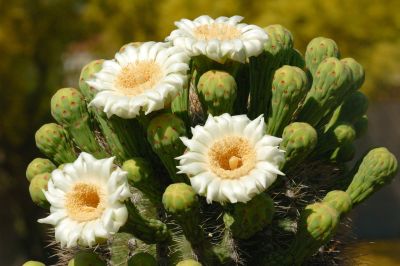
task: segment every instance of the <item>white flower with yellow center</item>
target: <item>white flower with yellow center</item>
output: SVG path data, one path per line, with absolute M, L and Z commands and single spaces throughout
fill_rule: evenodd
M 138 46 L 128 45 L 123 51 L 116 54 L 114 60 L 106 60 L 103 64 L 103 68 L 96 74 L 94 79 L 86 82 L 97 91 L 95 96 L 90 105 L 101 108 L 109 116 L 116 115 L 126 119 L 136 117 L 142 110 L 145 114 L 162 109 L 172 101 L 172 100 L 187 83 L 188 57 L 184 51 L 177 47 L 171 47 L 165 43 L 147 42 Z
M 58 169 L 54 170 L 48 183 L 48 190 L 44 192 L 47 200 L 51 204 L 49 217 L 37 220 L 41 223 L 52 224 L 55 228 L 55 240 L 60 243 L 62 247 L 73 247 L 78 245 L 90 247 L 99 242 L 103 241 L 113 234 L 117 232 L 122 225 L 124 225 L 128 217 L 127 209 L 124 203 L 131 195 L 127 181 L 127 173 L 119 168 L 113 165 L 114 157 L 105 159 L 98 160 L 91 155 L 86 153 L 81 153 L 77 160 L 72 163 L 65 164 L 62 170 Z
M 198 194 L 205 196 L 209 204 L 213 201 L 224 202 L 228 201 L 232 203 L 239 202 L 246 202 L 256 195 L 267 189 L 276 179 L 277 174 L 283 175 L 278 168 L 279 163 L 284 159 L 283 151 L 277 148 L 282 139 L 265 134 L 265 125 L 263 115 L 251 121 L 246 115 L 231 116 L 227 113 L 217 117 L 209 116 L 204 126 L 197 126 L 192 129 L 193 137 L 189 139 L 185 137 L 181 138 L 187 149 L 183 155 L 177 158 L 180 162 L 179 173 L 187 174 L 194 189 Z
M 244 18 L 240 16 L 226 17 L 220 17 L 215 20 L 205 14 L 192 21 L 187 19 L 183 19 L 174 23 L 178 28 L 171 33 L 166 40 L 171 42 L 176 46 L 184 48 L 190 56 L 204 55 L 220 63 L 224 63 L 226 59 L 229 59 L 243 63 L 247 61 L 249 57 L 259 55 L 263 50 L 264 45 L 268 39 L 267 33 L 261 28 L 255 25 L 250 25 L 243 23 L 238 23 Z

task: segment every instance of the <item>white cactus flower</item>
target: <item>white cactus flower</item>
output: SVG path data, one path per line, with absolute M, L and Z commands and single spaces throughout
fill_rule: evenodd
M 179 171 L 188 175 L 192 186 L 197 193 L 206 197 L 207 202 L 246 202 L 269 187 L 276 179 L 278 174 L 283 175 L 278 166 L 284 158 L 283 151 L 277 148 L 282 139 L 265 134 L 265 123 L 262 115 L 252 121 L 245 115 L 232 116 L 227 113 L 217 117 L 209 116 L 204 126 L 197 126 L 192 129 L 193 137 L 189 139 L 185 137 L 181 138 L 188 150 L 176 159 L 180 160 Z
M 186 53 L 177 47 L 172 47 L 166 43 L 146 42 L 139 45 L 127 45 L 124 50 L 116 54 L 114 60 L 106 60 L 103 64 L 103 68 L 95 74 L 95 78 L 86 82 L 97 91 L 95 96 L 90 105 L 100 108 L 109 116 L 116 115 L 125 119 L 134 118 L 142 111 L 146 114 L 158 110 L 162 109 L 171 102 L 173 98 L 177 96 L 179 92 L 187 83 L 187 75 L 189 58 Z
M 38 222 L 50 224 L 55 227 L 55 240 L 60 243 L 62 247 L 91 246 L 103 241 L 113 234 L 117 232 L 122 225 L 124 225 L 128 217 L 128 212 L 124 203 L 131 195 L 127 181 L 127 173 L 113 164 L 114 157 L 105 159 L 98 160 L 91 155 L 83 152 L 74 163 L 66 163 L 62 170 L 58 169 L 54 170 L 48 183 L 48 190 L 44 192 L 46 198 L 50 204 L 50 216 L 38 220 Z
M 226 17 L 219 17 L 215 20 L 205 14 L 192 21 L 187 19 L 183 19 L 174 23 L 179 28 L 175 30 L 165 39 L 172 42 L 174 46 L 182 47 L 191 56 L 204 55 L 220 63 L 224 63 L 228 59 L 243 63 L 247 62 L 249 57 L 258 55 L 263 51 L 264 45 L 268 39 L 267 33 L 261 28 L 255 25 L 250 25 L 243 23 L 238 23 L 244 18 L 240 16 Z

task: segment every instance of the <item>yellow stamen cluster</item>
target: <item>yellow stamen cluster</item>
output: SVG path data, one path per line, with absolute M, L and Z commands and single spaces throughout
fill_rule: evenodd
M 79 182 L 74 185 L 70 191 L 66 194 L 66 198 L 65 205 L 68 215 L 72 220 L 79 222 L 83 222 L 92 220 L 96 219 L 101 216 L 103 211 L 105 207 L 104 197 L 104 193 L 101 189 L 97 184 Z
M 215 39 L 224 41 L 225 40 L 232 40 L 237 39 L 240 37 L 241 33 L 238 29 L 230 25 L 219 23 L 213 23 L 215 24 L 205 25 L 201 25 L 194 29 L 194 34 L 197 39 L 207 41 Z
M 208 158 L 211 171 L 223 179 L 237 179 L 247 174 L 255 167 L 256 161 L 256 154 L 254 149 L 248 140 L 242 137 L 238 136 L 228 136 L 214 142 L 208 152 Z
M 136 96 L 144 92 L 149 89 L 153 88 L 160 80 L 162 76 L 162 72 L 160 66 L 156 62 L 152 61 L 139 61 L 134 63 L 131 63 L 122 68 L 121 72 L 117 77 L 115 83 L 117 88 L 123 93 L 128 96 Z

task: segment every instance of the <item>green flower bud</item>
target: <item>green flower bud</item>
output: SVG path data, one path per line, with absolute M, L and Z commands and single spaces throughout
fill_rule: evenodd
M 220 115 L 224 113 L 231 113 L 232 111 L 234 102 L 236 98 L 237 90 L 237 86 L 234 78 L 227 72 L 214 70 L 211 70 L 206 72 L 201 76 L 197 85 L 197 92 L 204 111 L 209 114 L 216 115 Z
M 348 193 L 343 191 L 337 190 L 333 191 L 331 191 L 326 195 L 322 201 L 322 202 L 327 204 L 332 207 L 336 210 L 342 215 L 347 213 L 351 210 L 352 206 L 352 201 Z
M 47 190 L 47 188 L 48 182 L 51 177 L 51 173 L 43 173 L 38 175 L 37 175 L 32 179 L 30 184 L 29 187 L 29 191 L 32 201 L 37 205 L 41 207 L 46 209 L 49 208 L 49 204 L 43 192 L 43 190 Z
M 158 264 L 154 257 L 150 254 L 145 252 L 139 252 L 141 253 L 137 253 L 129 259 L 128 264 L 128 266 L 157 266 Z
M 186 127 L 183 121 L 173 114 L 165 113 L 157 116 L 150 121 L 147 131 L 147 138 L 152 147 L 153 150 L 160 158 L 169 172 L 171 179 L 175 182 L 188 182 L 187 177 L 183 175 L 177 174 L 176 165 L 177 167 L 178 162 L 175 158 L 183 154 L 185 147 L 179 137 L 186 136 Z
M 350 69 L 343 63 L 336 58 L 330 56 L 320 63 L 315 73 L 313 83 L 311 88 L 308 92 L 302 108 L 298 116 L 298 121 L 306 122 L 313 126 L 316 126 L 322 118 L 334 111 L 343 100 L 351 91 L 352 77 Z
M 74 151 L 74 147 L 69 139 L 65 130 L 60 126 L 54 123 L 44 124 L 36 133 L 35 136 L 36 145 L 42 153 L 43 153 L 51 159 L 60 164 L 75 161 L 77 157 Z
M 26 170 L 26 176 L 29 182 L 33 179 L 33 177 L 39 174 L 46 173 L 51 173 L 56 167 L 50 160 L 42 158 L 36 158 L 30 162 Z
M 341 59 L 341 62 L 348 66 L 350 69 L 352 73 L 353 79 L 353 86 L 352 90 L 355 91 L 361 88 L 361 87 L 365 80 L 365 72 L 363 66 L 356 61 L 355 59 L 351 58 L 343 58 L 345 59 Z
M 192 259 L 190 259 L 182 261 L 175 265 L 178 266 L 202 266 L 202 264 L 197 261 Z
M 43 263 L 38 261 L 29 261 L 25 262 L 22 266 L 47 266 Z
M 264 228 L 271 223 L 275 210 L 273 201 L 266 193 L 261 193 L 246 203 L 237 203 L 233 205 L 233 209 L 230 213 L 225 213 L 223 218 L 226 226 L 231 229 L 234 237 L 242 239 L 248 239 L 256 233 L 260 231 Z
M 358 170 L 346 191 L 350 196 L 354 205 L 358 204 L 367 198 L 372 194 L 378 190 L 384 185 L 390 182 L 396 174 L 398 170 L 398 164 L 394 155 L 385 148 L 382 147 L 373 149 L 363 158 L 361 163 L 358 168 Z
M 304 97 L 307 92 L 307 77 L 304 71 L 297 67 L 289 66 L 286 65 L 276 70 L 272 85 L 272 95 L 267 124 L 268 126 L 267 133 L 276 136 L 281 136 L 284 128 L 290 121 L 300 102 Z
M 283 169 L 292 168 L 301 162 L 315 149 L 318 139 L 317 132 L 313 127 L 306 123 L 294 122 L 285 127 L 283 132 L 281 146 L 280 144 L 281 149 L 285 150 L 285 161 L 282 167 Z
M 319 65 L 323 61 L 327 58 L 331 57 L 340 58 L 340 53 L 336 42 L 331 39 L 322 37 L 317 37 L 310 41 L 310 42 L 307 46 L 305 56 L 306 65 L 309 70 L 315 79 L 315 74 Z
M 74 257 L 73 259 L 69 261 L 68 266 L 106 266 L 106 262 L 105 262 L 102 260 L 100 258 L 96 253 L 89 251 L 79 251 Z
M 101 70 L 104 62 L 103 58 L 99 60 L 96 60 L 92 61 L 83 67 L 83 68 L 80 75 L 79 83 L 79 87 L 87 102 L 90 102 L 94 97 L 97 91 L 86 82 L 87 81 L 94 78 L 94 74 L 95 74 Z
M 59 124 L 63 125 L 66 130 L 68 130 L 74 141 L 81 150 L 88 152 L 99 158 L 107 157 L 107 153 L 105 153 L 103 148 L 97 143 L 94 133 L 93 125 L 92 125 L 83 95 L 76 89 L 72 88 L 64 88 L 58 90 L 53 96 L 51 100 L 51 112 L 53 117 Z
M 330 150 L 333 150 L 340 147 L 351 144 L 355 140 L 356 132 L 352 125 L 348 123 L 342 122 L 333 126 L 329 131 L 324 134 L 320 135 L 317 147 L 314 153 L 315 155 L 319 155 L 324 153 Z
M 267 33 L 269 37 L 267 41 L 264 45 L 264 50 L 274 55 L 278 54 L 280 51 L 289 49 L 293 47 L 293 37 L 290 31 L 285 28 L 281 25 L 277 24 L 273 25 L 271 25 L 264 28 L 264 29 Z

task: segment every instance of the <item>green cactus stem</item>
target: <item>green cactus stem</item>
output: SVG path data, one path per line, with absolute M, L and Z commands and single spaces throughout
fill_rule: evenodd
M 360 203 L 393 179 L 398 170 L 398 164 L 394 155 L 384 147 L 373 149 L 364 157 L 359 165 L 358 169 L 346 191 L 350 196 L 354 206 Z
M 50 160 L 42 158 L 35 158 L 35 159 L 31 161 L 27 167 L 26 172 L 26 176 L 29 182 L 33 179 L 33 177 L 39 174 L 46 173 L 51 173 L 56 167 Z
M 211 70 L 206 72 L 201 76 L 197 85 L 197 92 L 204 111 L 209 114 L 216 115 L 220 115 L 224 113 L 231 113 L 233 110 L 233 105 L 236 98 L 237 90 L 237 86 L 234 78 L 228 73 L 224 71 Z
M 112 238 L 111 243 L 109 246 L 110 254 L 110 261 L 112 265 L 116 265 L 125 266 L 129 265 L 128 261 L 130 253 L 129 241 L 133 238 L 132 234 L 121 232 L 115 234 Z
M 293 53 L 293 38 L 291 32 L 282 26 L 277 24 L 278 25 L 271 25 L 263 29 L 267 32 L 269 38 L 264 47 L 264 51 L 260 56 L 250 58 L 249 66 L 250 74 L 250 102 L 248 112 L 249 118 L 253 119 L 257 117 L 261 114 L 266 114 L 269 109 L 269 105 L 271 97 L 271 90 L 274 73 L 278 68 L 286 64 L 289 64 Z
M 267 127 L 267 133 L 276 136 L 281 136 L 284 128 L 290 121 L 299 104 L 306 94 L 308 86 L 307 83 L 307 77 L 304 71 L 297 67 L 289 66 L 286 65 L 276 70 L 272 85 L 272 95 L 270 107 L 268 114 Z
M 317 37 L 310 41 L 310 42 L 307 46 L 305 56 L 306 67 L 310 72 L 313 78 L 315 78 L 318 66 L 323 61 L 327 58 L 332 57 L 339 58 L 340 54 L 339 49 L 336 42 L 331 39 L 323 37 Z
M 347 192 L 338 190 L 333 190 L 335 191 L 331 191 L 323 198 L 322 202 L 327 204 L 332 207 L 342 215 L 348 213 L 352 208 L 352 200 L 350 196 Z
M 285 161 L 281 168 L 285 170 L 294 167 L 301 162 L 305 160 L 310 153 L 314 150 L 317 144 L 318 138 L 316 130 L 313 127 L 306 123 L 294 122 L 285 127 L 282 137 L 281 149 L 285 150 Z
M 308 92 L 301 110 L 299 113 L 297 120 L 299 121 L 306 122 L 313 126 L 316 126 L 322 118 L 334 111 L 342 102 L 344 100 L 345 96 L 351 93 L 352 83 L 352 74 L 349 67 L 334 57 L 329 57 L 320 63 L 315 73 L 315 76 L 311 88 Z
M 175 182 L 183 182 L 188 183 L 187 177 L 181 174 L 177 174 L 176 165 L 177 167 L 178 162 L 175 158 L 183 154 L 185 147 L 179 138 L 186 135 L 186 127 L 183 121 L 173 114 L 165 113 L 154 117 L 150 122 L 147 131 L 147 138 L 153 150 L 159 157 L 167 169 L 171 179 Z
M 275 210 L 273 201 L 266 193 L 261 193 L 246 203 L 237 203 L 232 205 L 232 210 L 228 210 L 223 217 L 225 225 L 231 229 L 233 237 L 241 239 L 248 239 L 271 223 Z
M 358 139 L 365 135 L 367 131 L 368 127 L 368 119 L 367 115 L 365 115 L 363 116 L 354 122 L 354 128 L 356 132 L 356 138 Z
M 38 261 L 29 261 L 25 262 L 22 266 L 47 266 L 43 263 Z
M 177 264 L 175 265 L 178 266 L 202 266 L 202 264 L 197 261 L 192 259 L 188 259 L 188 260 L 181 261 Z
M 168 186 L 164 192 L 162 200 L 164 207 L 168 213 L 170 213 L 181 227 L 186 238 L 190 243 L 194 251 L 203 262 L 211 263 L 214 259 L 214 255 L 211 250 L 211 244 L 206 240 L 204 232 L 200 225 L 200 213 L 199 202 L 196 194 L 192 187 L 184 183 L 176 183 Z
M 66 132 L 60 125 L 53 123 L 43 125 L 36 133 L 35 136 L 36 145 L 42 153 L 59 164 L 72 162 L 76 160 L 77 157 L 74 151 L 73 145 Z
M 359 91 L 355 91 L 348 96 L 339 107 L 337 107 L 330 118 L 329 122 L 324 125 L 323 131 L 326 132 L 339 122 L 345 122 L 353 124 L 363 116 L 366 112 L 368 108 L 368 99 L 363 93 Z
M 151 254 L 144 252 L 140 252 L 135 254 L 129 259 L 128 264 L 128 266 L 157 266 L 158 264 L 156 260 Z M 118 265 L 120 265 L 119 263 Z
M 44 173 L 34 176 L 34 177 L 31 181 L 29 187 L 29 191 L 32 201 L 37 205 L 45 209 L 48 209 L 50 205 L 45 196 L 43 192 L 43 191 L 48 189 L 47 188 L 48 182 L 51 177 L 51 173 Z
M 104 261 L 95 253 L 94 252 L 85 250 L 86 251 L 80 251 L 76 254 L 75 255 L 73 259 L 69 261 L 68 266 L 105 266 L 107 265 L 105 261 Z
M 338 147 L 340 147 L 351 144 L 355 140 L 356 136 L 356 132 L 354 128 L 351 124 L 344 122 L 336 124 L 330 129 L 326 133 L 318 135 L 318 143 L 316 148 L 313 153 L 314 157 L 318 156 L 330 150 L 334 150 Z
M 288 258 L 294 259 L 291 263 L 281 265 L 300 265 L 308 258 L 318 251 L 318 249 L 329 241 L 335 232 L 339 224 L 340 218 L 340 213 L 329 204 L 325 203 L 315 203 L 307 206 L 301 214 L 298 226 L 298 230 L 294 240 L 291 244 L 286 252 Z
M 155 175 L 151 164 L 142 158 L 136 157 L 131 159 L 124 162 L 122 166 L 122 169 L 128 172 L 128 181 L 130 185 L 139 189 L 151 200 L 153 204 L 158 205 L 160 204 L 162 198 L 162 194 L 164 190 L 161 180 L 157 179 Z
M 77 89 L 71 88 L 61 88 L 53 96 L 51 100 L 51 113 L 55 120 L 67 130 L 75 143 L 83 151 L 88 152 L 99 158 L 106 158 L 108 155 L 96 140 L 96 137 L 94 133 L 94 125 L 93 125 L 89 115 L 84 97 Z
M 343 163 L 351 161 L 354 158 L 356 149 L 353 143 L 347 143 L 345 144 L 340 146 L 335 149 L 331 154 L 329 160 L 330 158 L 330 161 L 338 163 Z
M 141 214 L 138 209 L 131 201 L 126 202 L 126 206 L 128 210 L 128 220 L 125 225 L 121 228 L 120 232 L 125 232 L 132 233 L 133 235 L 147 244 L 152 244 L 161 242 L 166 241 L 170 238 L 170 233 L 167 227 L 164 223 L 159 220 L 151 218 L 148 218 Z

